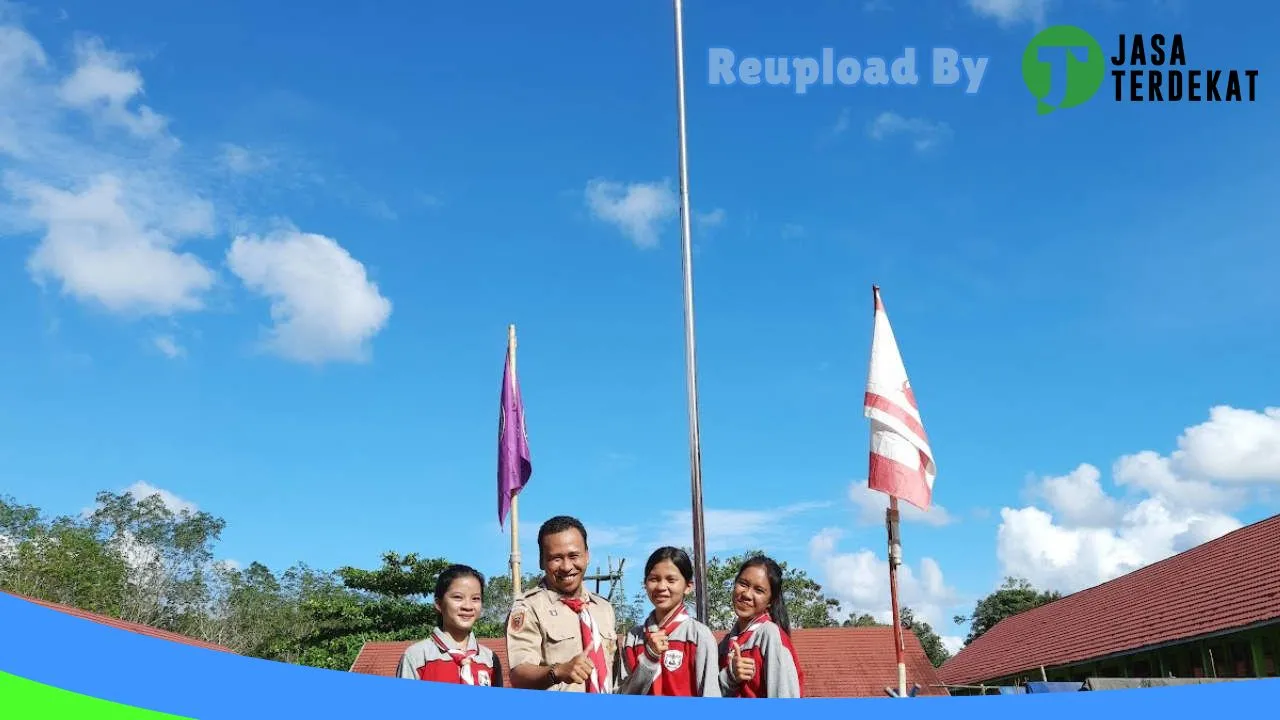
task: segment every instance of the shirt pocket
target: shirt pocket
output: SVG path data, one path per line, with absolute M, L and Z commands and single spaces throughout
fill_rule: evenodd
M 548 619 L 553 621 L 544 624 L 545 659 L 548 664 L 556 664 L 566 662 L 574 658 L 583 651 L 581 640 L 578 629 L 576 616 L 572 616 L 572 623 L 559 617 L 553 616 Z
M 612 627 L 599 627 L 598 630 L 600 634 L 604 651 L 607 658 L 613 658 L 618 653 L 618 641 L 616 629 Z

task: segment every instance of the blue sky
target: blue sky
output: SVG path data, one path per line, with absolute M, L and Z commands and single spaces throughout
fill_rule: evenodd
M 645 555 L 660 542 L 688 542 L 688 458 L 680 271 L 672 10 L 668 3 L 315 3 L 306 13 L 234 1 L 195 8 L 124 2 L 4 7 L 0 55 L 0 297 L 7 325 L 0 351 L 0 491 L 59 514 L 79 512 L 99 489 L 156 488 L 229 521 L 218 553 L 240 563 L 372 566 L 384 550 L 442 555 L 501 573 L 509 540 L 497 529 L 494 473 L 498 396 L 507 323 L 515 323 L 535 474 L 520 504 L 525 566 L 534 562 L 536 525 L 551 514 L 574 513 L 590 525 L 594 558 L 627 557 L 632 592 Z M 880 284 L 939 465 L 934 510 L 904 526 L 904 597 L 953 641 L 965 631 L 950 621 L 1011 572 L 1066 591 L 1090 585 L 1276 512 L 1280 441 L 1276 267 L 1276 102 L 1270 90 L 1276 8 L 1145 1 L 960 0 L 779 3 L 690 1 L 684 9 L 705 501 L 712 552 L 725 556 L 756 545 L 808 570 L 852 611 L 887 611 L 882 499 L 864 491 L 868 426 L 860 411 L 872 322 L 871 283 Z M 1112 103 L 1110 82 L 1086 105 L 1039 117 L 1019 74 L 1021 52 L 1037 28 L 1061 22 L 1086 27 L 1110 55 L 1118 32 L 1182 32 L 1191 67 L 1261 69 L 1254 104 Z M 711 86 L 707 81 L 709 47 L 750 55 L 895 56 L 915 46 L 926 82 L 913 87 Z M 927 83 L 930 47 L 990 58 L 978 93 Z

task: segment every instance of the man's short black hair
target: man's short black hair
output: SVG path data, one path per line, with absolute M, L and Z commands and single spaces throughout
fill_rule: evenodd
M 577 518 L 562 515 L 553 517 L 545 521 L 541 526 L 538 533 L 538 543 L 541 556 L 543 549 L 544 537 L 575 529 L 581 534 L 585 549 L 587 549 L 587 532 L 585 527 Z

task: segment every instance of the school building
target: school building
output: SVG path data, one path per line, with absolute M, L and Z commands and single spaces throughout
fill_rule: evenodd
M 885 697 L 886 689 L 897 687 L 897 670 L 892 627 L 810 628 L 793 630 L 792 640 L 805 673 L 807 697 Z M 917 696 L 945 696 L 949 694 L 942 686 L 937 674 L 914 633 L 906 632 L 904 636 L 908 686 L 919 685 Z M 350 670 L 357 673 L 394 677 L 401 656 L 411 641 L 396 642 L 371 642 L 364 645 Z M 503 667 L 504 678 L 509 674 L 504 638 L 482 638 L 477 641 L 494 652 Z M 716 632 L 717 641 L 725 634 Z
M 957 694 L 967 694 L 996 686 L 1018 686 L 1030 682 L 1083 682 L 1090 678 L 1276 678 L 1280 664 L 1280 515 L 1276 515 L 1136 571 L 1028 611 L 1006 618 L 942 665 L 937 675 Z
M 207 649 L 235 654 L 228 648 L 183 635 L 140 624 L 90 612 L 71 606 L 38 599 L 15 593 L 0 590 L 0 593 L 86 620 L 147 636 Z

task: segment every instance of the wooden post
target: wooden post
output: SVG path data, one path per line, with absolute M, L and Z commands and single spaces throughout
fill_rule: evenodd
M 897 496 L 890 496 L 890 505 L 886 512 L 886 521 L 888 536 L 888 560 L 890 575 L 890 586 L 898 682 L 898 697 L 907 697 L 906 685 L 904 637 L 898 601 L 897 568 L 901 561 L 901 549 L 899 533 L 899 513 Z
M 521 595 L 521 557 L 519 547 L 518 502 L 519 492 L 511 497 L 510 508 L 511 530 L 510 564 L 512 595 L 513 602 Z M 511 371 L 511 382 L 516 383 L 516 332 L 514 324 L 508 326 L 508 352 Z

